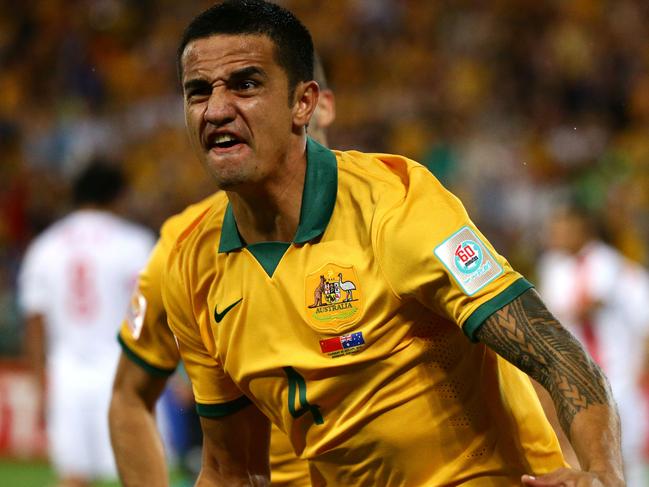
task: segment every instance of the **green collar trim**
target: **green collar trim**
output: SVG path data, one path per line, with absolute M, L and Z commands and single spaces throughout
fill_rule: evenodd
M 196 403 L 195 407 L 198 415 L 202 417 L 211 418 L 221 418 L 234 413 L 246 407 L 252 403 L 248 397 L 244 395 L 234 400 L 225 403 L 217 404 L 206 404 Z
M 337 192 L 337 161 L 333 152 L 310 138 L 307 138 L 307 164 L 299 225 L 293 243 L 303 244 L 321 235 L 327 227 L 334 209 Z M 219 248 L 220 253 L 235 251 L 246 246 L 239 234 L 233 212 L 229 202 L 224 216 Z
M 263 268 L 267 275 L 271 278 L 281 259 L 291 245 L 285 242 L 260 242 L 248 246 L 247 248 Z
M 228 202 L 223 220 L 221 236 L 219 248 L 219 253 L 228 252 L 236 250 L 244 247 L 242 240 L 239 234 L 232 209 L 231 204 Z
M 521 277 L 499 294 L 489 300 L 481 305 L 467 318 L 462 327 L 463 331 L 469 338 L 472 342 L 477 342 L 476 333 L 487 318 L 511 302 L 533 286 L 529 281 Z
M 294 239 L 294 243 L 303 244 L 321 235 L 327 227 L 334 209 L 337 193 L 338 175 L 336 157 L 332 151 L 308 137 L 307 142 L 307 166 L 299 225 Z

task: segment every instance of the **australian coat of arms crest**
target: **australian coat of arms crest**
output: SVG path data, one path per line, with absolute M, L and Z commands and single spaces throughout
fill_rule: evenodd
M 358 279 L 353 267 L 345 267 L 334 264 L 328 264 L 318 271 L 307 276 L 305 288 L 305 301 L 309 322 L 316 328 L 333 331 L 347 324 L 355 321 L 362 309 L 363 301 Z

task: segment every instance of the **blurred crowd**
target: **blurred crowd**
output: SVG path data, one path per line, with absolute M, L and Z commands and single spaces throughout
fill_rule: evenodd
M 641 0 L 493 0 L 488 2 L 407 0 L 286 0 L 279 2 L 296 12 L 312 33 L 337 101 L 337 118 L 329 137 L 333 148 L 402 153 L 425 164 L 463 200 L 477 224 L 501 252 L 533 280 L 536 260 L 544 244 L 545 222 L 558 200 L 577 200 L 601 218 L 608 239 L 627 256 L 646 265 L 649 260 L 649 3 Z M 19 353 L 20 329 L 14 294 L 16 272 L 26 245 L 41 230 L 66 211 L 70 180 L 91 157 L 103 156 L 123 165 L 131 180 L 128 215 L 156 230 L 165 217 L 210 192 L 214 188 L 191 152 L 186 138 L 175 62 L 177 41 L 185 24 L 212 1 L 163 0 L 0 0 L 0 355 Z

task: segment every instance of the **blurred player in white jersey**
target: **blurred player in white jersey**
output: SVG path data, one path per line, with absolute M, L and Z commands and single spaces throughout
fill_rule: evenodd
M 610 380 L 614 396 L 618 405 L 622 426 L 622 444 L 628 487 L 646 487 L 642 449 L 647 430 L 646 406 L 639 388 L 639 380 L 643 365 L 644 341 L 649 335 L 649 274 L 642 266 L 627 259 L 617 250 L 603 242 L 597 235 L 595 222 L 589 213 L 575 205 L 568 205 L 558 209 L 549 222 L 548 235 L 548 250 L 539 263 L 539 292 L 555 316 L 580 339 L 584 346 L 603 369 Z
M 124 177 L 118 169 L 105 163 L 94 162 L 82 171 L 74 184 L 73 193 L 75 209 L 70 214 L 54 224 L 34 240 L 28 249 L 19 275 L 19 299 L 26 321 L 26 348 L 41 386 L 44 401 L 50 459 L 59 477 L 59 487 L 81 487 L 89 485 L 94 479 L 115 479 L 116 471 L 110 445 L 107 417 L 113 373 L 119 356 L 119 348 L 115 341 L 115 335 L 128 304 L 139 271 L 146 261 L 155 239 L 151 232 L 116 215 L 113 211 L 125 187 Z

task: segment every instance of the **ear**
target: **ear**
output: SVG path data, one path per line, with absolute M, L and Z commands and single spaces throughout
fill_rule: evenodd
M 303 128 L 308 125 L 315 110 L 318 104 L 320 90 L 318 84 L 314 81 L 304 81 L 298 83 L 295 89 L 293 108 L 293 123 L 295 127 Z

